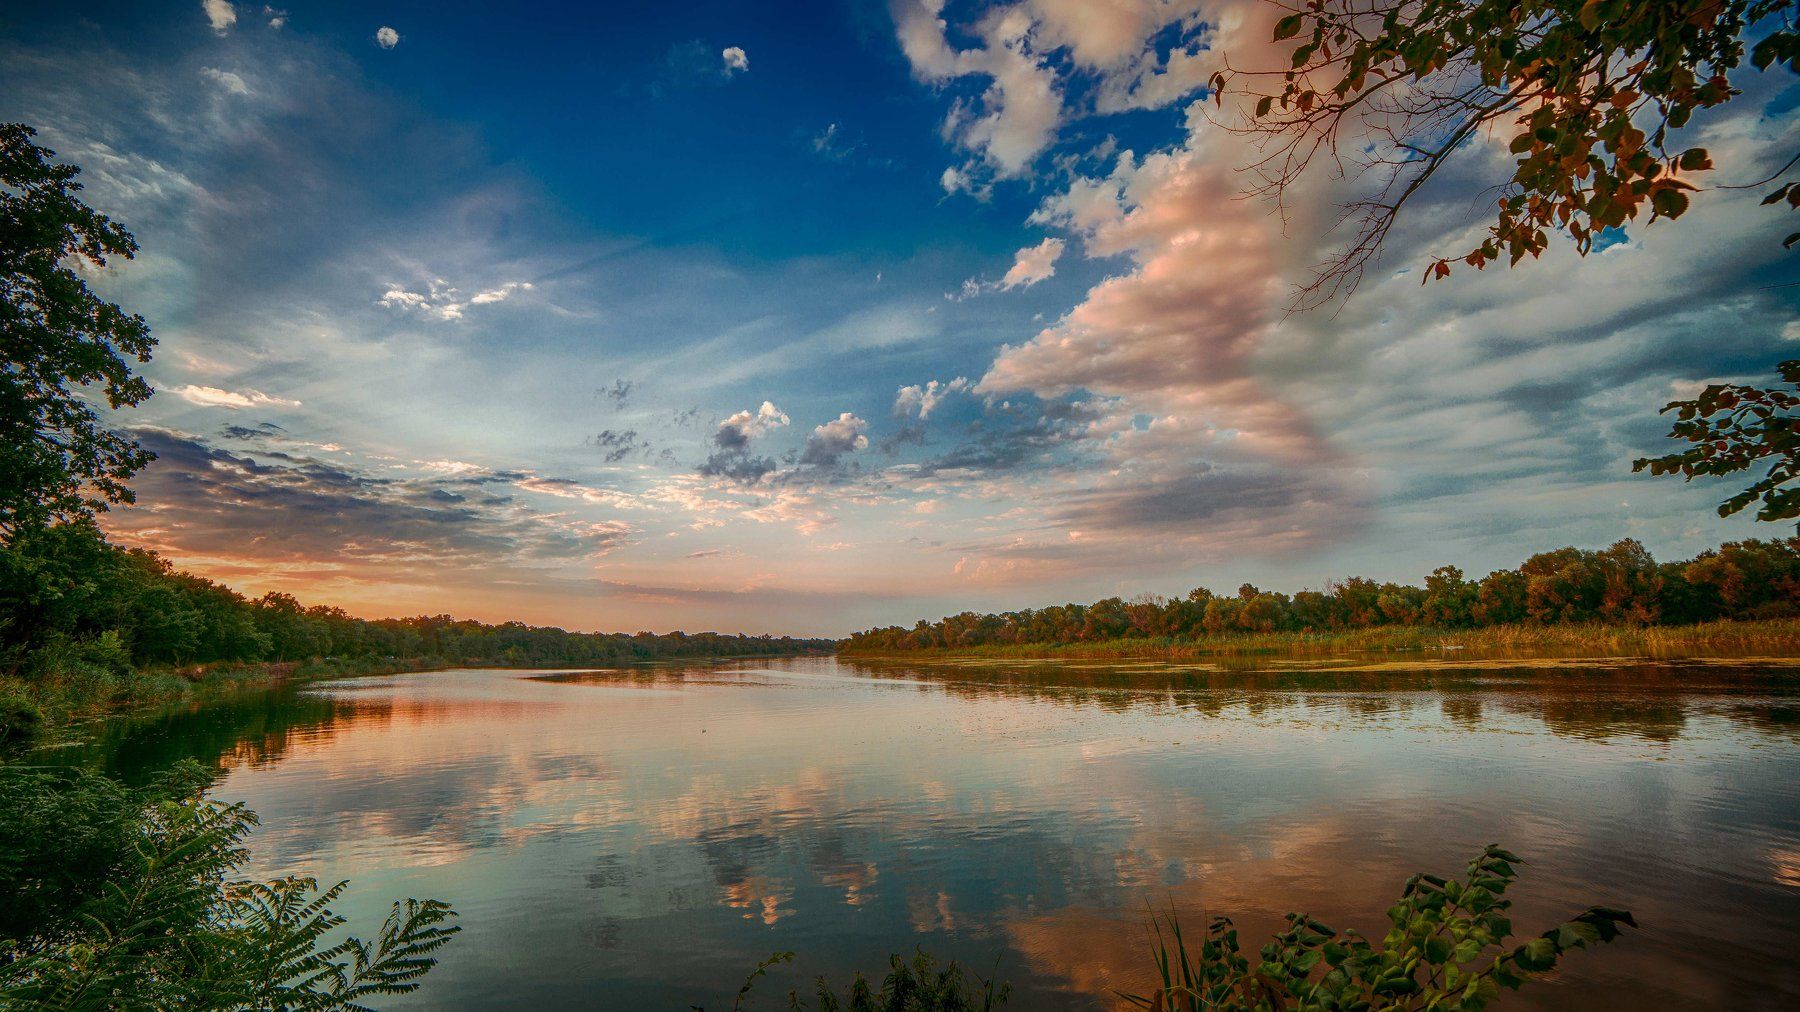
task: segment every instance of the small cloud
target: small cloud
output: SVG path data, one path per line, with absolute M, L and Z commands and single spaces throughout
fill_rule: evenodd
M 605 401 L 610 401 L 615 410 L 622 409 L 636 385 L 632 380 L 620 378 L 609 388 L 602 388 L 597 391 L 600 398 Z
M 972 278 L 964 282 L 960 296 L 951 296 L 953 301 L 970 298 L 985 292 L 1010 290 L 1029 287 L 1054 276 L 1056 263 L 1065 248 L 1065 241 L 1059 238 L 1048 237 L 1035 246 L 1017 250 L 1014 263 L 999 281 L 987 282 Z
M 168 391 L 196 405 L 234 409 L 270 406 L 298 407 L 299 401 L 274 397 L 256 390 L 233 391 L 212 387 L 192 385 L 183 385 L 172 388 Z
M 834 467 L 841 456 L 865 449 L 869 443 L 866 433 L 868 423 L 850 412 L 843 412 L 838 418 L 816 427 L 808 438 L 801 459 L 801 463 L 824 468 Z
M 741 452 L 747 449 L 751 439 L 775 428 L 784 427 L 790 424 L 790 417 L 769 401 L 765 400 L 755 412 L 747 410 L 737 412 L 721 422 L 713 437 L 714 444 L 726 452 Z
M 952 166 L 946 167 L 940 177 L 940 185 L 947 195 L 966 193 L 977 200 L 984 202 L 991 198 L 993 186 L 991 181 L 984 181 L 979 178 L 974 167 L 971 165 L 962 167 Z
M 966 377 L 958 377 L 948 382 L 933 380 L 923 385 L 915 384 L 899 388 L 892 411 L 896 417 L 925 419 L 948 394 L 969 390 L 971 383 Z
M 441 279 L 434 279 L 428 284 L 426 292 L 420 293 L 392 284 L 377 301 L 377 305 L 388 308 L 414 311 L 446 321 L 461 319 L 469 306 L 488 305 L 505 301 L 517 292 L 530 291 L 534 286 L 529 282 L 511 282 L 464 297 L 462 291 Z
M 382 26 L 375 32 L 374 41 L 382 48 L 388 50 L 395 48 L 401 39 L 401 35 L 394 28 L 387 26 Z
M 728 77 L 738 72 L 747 72 L 749 68 L 749 63 L 746 52 L 740 47 L 732 46 L 723 49 L 721 53 L 724 74 Z
M 832 161 L 843 161 L 861 145 L 856 142 L 846 142 L 838 123 L 829 123 L 824 130 L 812 136 L 811 146 L 815 154 L 822 158 Z
M 213 31 L 220 36 L 226 35 L 235 24 L 237 19 L 236 9 L 227 0 L 202 0 L 201 5 Z
M 1785 341 L 1800 341 L 1800 319 L 1788 321 L 1784 326 L 1781 332 L 1781 338 Z
M 268 27 L 278 31 L 286 25 L 289 17 L 288 11 L 265 5 L 262 10 L 263 16 L 267 18 Z
M 204 67 L 201 72 L 202 76 L 210 80 L 229 93 L 239 95 L 250 95 L 251 91 L 244 79 L 239 75 L 233 72 L 211 67 Z

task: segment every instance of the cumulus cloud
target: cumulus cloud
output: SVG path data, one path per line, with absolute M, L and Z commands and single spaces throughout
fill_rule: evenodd
M 169 388 L 168 392 L 197 405 L 235 409 L 271 406 L 296 407 L 300 405 L 299 401 L 275 397 L 256 390 L 232 391 L 214 387 L 193 385 L 189 384 Z
M 251 90 L 245 80 L 237 73 L 212 67 L 204 67 L 201 71 L 202 76 L 213 82 L 230 94 L 247 95 L 251 94 Z
M 384 25 L 377 29 L 374 35 L 374 40 L 380 48 L 390 50 L 396 47 L 401 40 L 401 35 L 394 28 Z
M 1047 200 L 1033 220 L 1066 228 L 1080 236 L 1091 257 L 1129 256 L 1135 269 L 1097 284 L 1077 307 L 1027 344 L 1004 347 L 976 389 L 985 394 L 1033 393 L 1048 398 L 1082 390 L 1129 399 L 1129 410 L 1154 416 L 1176 415 L 1204 423 L 1196 432 L 1214 442 L 1297 460 L 1320 460 L 1326 446 L 1304 417 L 1255 376 L 1253 357 L 1273 323 L 1282 284 L 1274 248 L 1279 224 L 1255 203 L 1238 199 L 1243 183 L 1234 168 L 1240 153 L 1196 113 L 1191 114 L 1187 141 L 1139 160 L 1127 156 L 1104 178 L 1078 177 L 1066 191 Z
M 755 410 L 743 410 L 735 413 L 719 423 L 712 438 L 715 450 L 699 469 L 700 474 L 709 477 L 721 477 L 744 484 L 755 484 L 779 468 L 773 458 L 753 456 L 749 452 L 752 440 L 770 431 L 790 424 L 789 416 L 770 401 L 765 401 Z
M 987 166 L 1002 178 L 1023 175 L 1034 157 L 1051 144 L 1062 117 L 1062 98 L 1054 69 L 1032 49 L 1030 38 L 1035 21 L 1022 6 L 989 11 L 971 30 L 981 44 L 963 51 L 949 44 L 942 0 L 898 0 L 893 9 L 900 44 L 917 78 L 940 85 L 967 76 L 985 77 L 990 83 L 979 99 L 957 100 L 944 124 L 945 137 L 982 156 Z
M 389 287 L 377 301 L 377 305 L 388 308 L 417 312 L 423 315 L 446 321 L 462 319 L 469 306 L 488 305 L 505 301 L 518 292 L 531 291 L 534 286 L 529 282 L 509 282 L 468 295 L 440 278 L 431 280 L 422 293 L 396 285 Z
M 979 162 L 948 170 L 940 181 L 946 191 L 979 194 L 982 172 L 1005 178 L 1027 175 L 1034 159 L 1055 141 L 1059 128 L 1071 116 L 1164 107 L 1201 88 L 1219 64 L 1211 51 L 1199 0 L 1031 0 L 987 9 L 970 25 L 957 26 L 976 43 L 964 49 L 952 44 L 944 0 L 894 0 L 891 9 L 899 44 L 917 78 L 944 87 L 968 77 L 989 82 L 979 94 L 955 97 L 943 125 L 943 136 L 979 156 Z M 1070 109 L 1058 65 L 1066 64 L 1081 82 L 1082 107 Z M 1231 19 L 1231 3 L 1211 11 L 1216 18 Z
M 1018 250 L 1013 264 L 999 281 L 982 281 L 973 277 L 964 282 L 960 298 L 970 298 L 985 292 L 1010 290 L 1032 286 L 1053 276 L 1055 272 L 1055 265 L 1065 248 L 1065 240 L 1048 236 L 1037 245 Z
M 893 407 L 893 414 L 899 418 L 925 420 L 944 398 L 950 394 L 968 390 L 971 384 L 967 378 L 959 376 L 947 382 L 932 380 L 923 385 L 915 384 L 899 388 Z
M 727 77 L 739 72 L 746 72 L 749 68 L 749 62 L 745 50 L 736 46 L 731 46 L 723 49 L 721 53 L 722 71 Z
M 784 427 L 790 424 L 789 416 L 770 401 L 765 400 L 756 411 L 743 410 L 733 414 L 720 423 L 712 439 L 719 449 L 729 451 L 741 451 L 747 449 L 752 439 L 776 428 Z
M 213 31 L 220 36 L 227 35 L 236 22 L 238 14 L 232 4 L 226 0 L 201 0 L 202 9 Z
M 869 442 L 866 433 L 868 423 L 847 410 L 837 418 L 816 427 L 808 437 L 801 459 L 801 464 L 824 468 L 834 468 L 843 456 L 859 451 L 867 447 Z

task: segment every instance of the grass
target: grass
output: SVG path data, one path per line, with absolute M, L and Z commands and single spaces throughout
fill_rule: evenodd
M 1416 627 L 1382 627 L 1326 632 L 1234 633 L 1193 638 L 1145 637 L 1086 642 L 1014 644 L 897 651 L 842 651 L 848 656 L 892 656 L 912 659 L 953 658 L 1024 659 L 1184 659 L 1254 655 L 1418 651 L 1467 651 L 1473 654 L 1560 657 L 1627 656 L 1672 659 L 1724 656 L 1800 656 L 1800 619 L 1722 621 L 1683 626 L 1569 625 L 1511 625 L 1469 629 L 1447 629 Z

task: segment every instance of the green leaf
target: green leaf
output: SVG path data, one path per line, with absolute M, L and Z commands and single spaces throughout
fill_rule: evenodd
M 1295 37 L 1300 31 L 1304 21 L 1304 15 L 1296 13 L 1280 19 L 1276 24 L 1273 35 L 1273 41 L 1283 41 Z

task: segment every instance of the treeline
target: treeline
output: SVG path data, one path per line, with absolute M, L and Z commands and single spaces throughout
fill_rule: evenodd
M 604 665 L 661 658 L 767 656 L 831 650 L 832 641 L 710 633 L 581 633 L 514 622 L 489 624 L 440 615 L 364 621 L 330 606 L 303 606 L 290 595 L 273 593 L 252 600 L 221 584 L 176 569 L 154 553 L 113 547 L 88 523 L 69 523 L 22 531 L 0 544 L 0 674 L 24 675 L 77 665 L 119 669 L 129 666 L 363 658 L 440 659 L 449 663 L 498 664 L 525 667 Z
M 1182 598 L 1110 598 L 1087 605 L 1071 604 L 996 614 L 967 612 L 908 628 L 893 626 L 855 633 L 839 645 L 845 652 L 877 652 L 1019 644 L 1052 644 L 1155 637 L 1184 638 L 1283 631 L 1322 632 L 1389 626 L 1412 626 L 1455 629 L 1520 624 L 1607 623 L 1641 625 L 1800 617 L 1800 538 L 1731 542 L 1686 561 L 1658 563 L 1637 540 L 1625 539 L 1601 551 L 1565 548 L 1533 555 L 1516 569 L 1503 569 L 1471 581 L 1456 566 L 1439 566 L 1419 587 L 1355 577 L 1289 595 L 1244 584 L 1230 597 L 1200 587 Z

